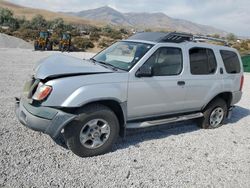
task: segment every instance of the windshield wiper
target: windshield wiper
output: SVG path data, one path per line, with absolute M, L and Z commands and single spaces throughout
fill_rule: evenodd
M 90 58 L 90 59 L 95 65 L 96 61 L 94 58 Z
M 91 60 L 95 63 L 99 63 L 103 65 L 105 65 L 106 69 L 107 67 L 107 66 L 112 68 L 113 70 L 118 71 L 119 68 L 118 68 L 113 65 L 106 62 L 100 61 L 95 60 L 97 59 L 91 58 L 89 59 Z

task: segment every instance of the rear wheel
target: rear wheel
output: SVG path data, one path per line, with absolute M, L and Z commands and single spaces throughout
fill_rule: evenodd
M 59 51 L 64 51 L 62 49 L 62 45 L 60 43 L 59 45 Z
M 39 50 L 38 42 L 36 40 L 34 43 L 34 49 L 35 51 Z
M 46 48 L 47 48 L 48 51 L 52 51 L 53 50 L 53 46 L 52 43 L 48 43 Z
M 76 121 L 74 121 L 69 125 L 65 129 L 65 136 L 67 145 L 72 152 L 81 157 L 87 157 L 99 155 L 106 153 L 111 150 L 111 149 L 119 134 L 119 123 L 117 118 L 113 111 L 107 107 L 99 104 L 96 104 L 87 106 L 83 109 L 81 111 Z
M 202 128 L 208 129 L 212 129 L 220 127 L 223 124 L 227 114 L 228 110 L 225 100 L 221 99 L 222 98 L 218 98 L 214 100 L 205 108 L 203 115 L 204 113 L 204 117 L 200 118 L 198 121 L 198 125 Z

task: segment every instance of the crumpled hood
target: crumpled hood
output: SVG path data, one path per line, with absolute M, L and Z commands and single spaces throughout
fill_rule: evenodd
M 87 60 L 84 60 L 77 58 L 61 54 L 57 54 L 48 57 L 44 59 L 37 63 L 35 67 L 34 66 L 35 73 L 34 77 L 40 79 L 52 78 L 68 76 L 80 75 L 89 74 L 105 73 L 114 72 L 100 65 L 96 64 L 93 63 Z

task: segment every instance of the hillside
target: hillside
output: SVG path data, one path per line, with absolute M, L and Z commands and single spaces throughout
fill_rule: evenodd
M 219 34 L 224 37 L 227 33 L 221 30 L 208 26 L 194 23 L 190 21 L 179 19 L 172 18 L 163 13 L 122 13 L 108 6 L 102 7 L 96 9 L 86 10 L 78 12 L 54 12 L 41 9 L 38 9 L 20 6 L 3 0 L 0 0 L 0 7 L 9 9 L 13 11 L 16 17 L 24 17 L 29 20 L 33 17 L 38 14 L 42 15 L 46 20 L 51 20 L 57 18 L 63 18 L 66 23 L 82 25 L 105 26 L 107 23 L 116 26 L 123 26 L 135 28 L 141 30 L 141 29 L 164 30 L 179 31 L 191 33 L 210 34 Z
M 102 25 L 100 22 L 91 20 L 92 21 L 83 18 L 77 17 L 72 16 L 64 14 L 40 9 L 36 9 L 27 7 L 20 6 L 6 1 L 0 0 L 0 7 L 3 8 L 7 8 L 14 12 L 14 15 L 17 17 L 22 17 L 24 16 L 27 20 L 31 20 L 32 18 L 33 17 L 38 14 L 42 15 L 46 20 L 51 20 L 57 18 L 63 18 L 65 22 L 73 24 L 77 24 L 101 26 Z
M 172 18 L 163 13 L 122 13 L 110 7 L 106 6 L 105 7 L 77 12 L 68 12 L 64 14 L 76 16 L 87 19 L 98 21 L 104 21 L 114 25 L 118 25 L 129 26 L 134 27 L 140 29 L 158 29 L 177 31 L 187 32 L 191 33 L 212 34 L 216 33 L 225 36 L 227 33 L 221 30 L 208 26 L 194 23 L 190 21 L 179 19 Z

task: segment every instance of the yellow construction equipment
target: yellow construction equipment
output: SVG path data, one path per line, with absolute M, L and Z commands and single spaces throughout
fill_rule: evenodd
M 53 43 L 54 42 L 50 41 L 50 38 L 51 34 L 47 31 L 42 31 L 39 33 L 39 37 L 35 40 L 34 45 L 34 49 L 36 50 L 40 50 L 44 51 L 45 50 L 49 51 L 53 50 Z
M 69 33 L 63 33 L 60 41 L 59 42 L 59 50 L 62 51 L 72 51 L 73 47 L 71 43 L 71 34 Z

